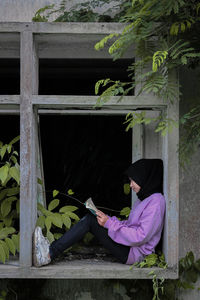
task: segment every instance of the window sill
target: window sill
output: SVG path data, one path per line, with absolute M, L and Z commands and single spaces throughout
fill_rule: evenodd
M 150 279 L 153 277 L 148 274 L 153 270 L 158 277 L 162 277 L 166 279 L 174 279 L 178 278 L 178 274 L 177 270 L 168 268 L 167 269 L 157 268 L 134 268 L 130 270 L 130 266 L 119 263 L 113 262 L 101 261 L 94 259 L 85 259 L 83 260 L 76 260 L 64 262 L 61 261 L 44 266 L 40 268 L 32 267 L 23 268 L 18 265 L 10 264 L 0 266 L 0 278 L 56 278 L 60 279 L 64 278 L 73 279 L 122 279 Z

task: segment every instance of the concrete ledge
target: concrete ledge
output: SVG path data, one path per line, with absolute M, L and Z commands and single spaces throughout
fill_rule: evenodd
M 73 22 L 0 22 L 0 32 L 14 32 L 31 31 L 35 33 L 55 33 L 90 34 L 109 34 L 114 32 L 118 32 L 118 33 L 122 32 L 125 26 L 125 24 L 121 23 L 93 23 L 87 22 L 83 23 Z
M 39 268 L 32 267 L 28 268 L 22 268 L 14 264 L 10 265 L 0 265 L 0 278 L 55 278 L 65 279 L 63 278 L 72 279 L 113 279 L 151 279 L 153 276 L 148 274 L 153 270 L 157 276 L 169 279 L 169 278 L 174 279 L 178 278 L 178 272 L 172 269 L 152 268 L 136 268 L 130 269 L 130 266 L 114 262 L 100 261 L 96 259 L 83 259 L 85 260 L 62 261 L 50 264 L 50 265 Z

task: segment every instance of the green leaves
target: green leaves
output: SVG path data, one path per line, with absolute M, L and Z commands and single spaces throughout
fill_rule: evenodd
M 153 56 L 152 68 L 153 72 L 156 72 L 162 63 L 166 60 L 168 53 L 168 51 L 156 51 Z
M 71 206 L 67 205 L 69 206 L 64 206 L 61 208 L 60 208 L 59 212 L 63 213 L 76 211 L 78 208 L 75 206 Z
M 56 238 L 58 237 L 58 234 L 63 234 L 60 232 L 54 232 L 54 228 L 64 229 L 63 228 L 63 224 L 68 230 L 71 226 L 72 222 L 72 220 L 78 221 L 79 219 L 78 215 L 77 215 L 73 212 L 79 209 L 75 206 L 69 206 L 71 205 L 61 207 L 58 212 L 53 212 L 53 210 L 59 206 L 60 200 L 58 199 L 54 199 L 48 204 L 48 209 L 44 208 L 43 204 L 38 203 L 38 210 L 43 214 L 39 216 L 37 220 L 37 226 L 40 226 L 44 231 L 45 232 L 46 230 L 46 235 L 50 242 L 51 242 Z M 57 196 L 59 192 L 55 190 L 54 189 L 53 196 Z
M 19 169 L 17 165 L 15 165 L 15 166 L 10 168 L 9 171 L 9 175 L 14 179 L 15 179 L 18 184 L 20 183 L 20 173 Z
M 181 34 L 181 32 L 185 32 L 187 30 L 191 28 L 192 24 L 196 23 L 195 22 L 191 17 L 190 19 L 188 19 L 178 22 L 176 22 L 171 25 L 170 32 L 171 35 L 178 35 L 179 31 Z
M 9 168 L 9 167 L 7 164 L 5 165 L 0 168 L 0 179 L 3 186 L 8 176 Z
M 11 139 L 11 142 L 8 144 L 12 146 L 14 144 L 20 140 L 20 136 L 15 137 L 12 141 Z M 17 152 L 16 151 L 16 153 L 17 153 Z
M 53 213 L 55 214 L 51 216 L 51 220 L 53 224 L 57 227 L 62 228 L 63 222 L 61 215 L 58 213 Z
M 51 201 L 48 206 L 48 210 L 51 211 L 56 208 L 59 204 L 60 200 L 59 202 L 59 199 L 55 199 Z
M 127 218 L 129 215 L 131 210 L 130 207 L 125 207 L 120 211 L 120 215 L 123 216 L 125 216 Z
M 126 131 L 130 130 L 129 129 L 134 127 L 135 125 L 144 123 L 145 124 L 149 124 L 154 121 L 154 122 L 158 120 L 159 120 L 160 117 L 152 118 L 147 118 L 146 116 L 146 112 L 144 111 L 140 112 L 132 112 L 127 114 L 125 120 L 124 124 L 128 124 L 126 128 Z
M 0 259 L 4 264 L 6 259 L 6 254 L 3 246 L 0 242 Z
M 123 185 L 124 194 L 127 195 L 131 194 L 130 193 L 130 184 L 127 183 Z
M 97 82 L 96 81 L 95 88 L 95 95 L 98 95 L 99 91 L 99 90 L 101 86 L 104 87 L 109 83 L 113 81 L 109 80 L 111 79 L 109 78 L 105 79 L 102 79 Z
M 6 150 L 8 154 L 10 154 L 12 150 L 12 145 L 18 141 L 19 141 L 20 137 L 18 136 L 15 138 L 8 144 L 3 145 L 2 141 L 0 144 L 0 156 L 2 161 L 4 157 L 5 153 L 6 155 Z M 13 151 L 13 154 L 18 155 L 18 154 L 15 150 L 15 154 Z
M 59 193 L 59 191 L 55 190 L 53 190 L 53 198 L 55 198 Z
M 36 12 L 33 18 L 32 17 L 32 21 L 37 22 L 46 22 L 48 21 L 48 17 L 47 17 L 43 15 L 42 14 L 46 12 L 48 10 L 52 10 L 54 8 L 55 4 L 51 4 L 53 5 L 46 5 L 45 7 L 41 8 L 38 10 Z
M 71 221 L 70 217 L 66 214 L 62 214 L 62 216 L 63 224 L 67 227 L 65 228 L 70 229 L 71 225 Z
M 9 235 L 15 232 L 16 230 L 12 227 L 7 227 L 0 230 L 0 239 L 4 239 Z
M 8 246 L 10 252 L 11 252 L 14 256 L 16 252 L 16 248 L 15 244 L 12 239 L 7 237 L 6 239 L 5 237 L 5 241 Z
M 135 267 L 142 268 L 151 268 L 156 266 L 162 268 L 167 268 L 167 263 L 165 261 L 164 255 L 163 253 L 159 254 L 153 253 L 151 254 L 146 256 L 143 261 L 139 262 L 136 263 L 132 265 L 131 270 L 135 265 Z
M 1 206 L 1 213 L 3 217 L 5 217 L 10 213 L 11 209 L 12 202 L 17 200 L 18 198 L 14 196 L 7 198 L 6 199 L 2 201 Z
M 3 159 L 7 149 L 7 145 L 5 145 L 0 149 L 0 153 L 1 159 Z
M 194 107 L 188 112 L 181 117 L 180 122 L 184 134 L 181 136 L 179 144 L 179 153 L 181 165 L 184 169 L 186 166 L 190 161 L 191 158 L 193 154 L 198 148 L 199 143 L 200 139 L 200 105 L 196 105 L 198 106 Z
M 9 259 L 9 255 L 11 252 L 14 256 L 18 250 L 19 252 L 19 234 L 16 234 L 15 224 L 19 228 L 19 190 L 20 176 L 18 160 L 18 153 L 14 150 L 13 145 L 19 141 L 19 136 L 12 140 L 9 144 L 3 144 L 3 142 L 0 142 L 0 156 L 1 160 L 0 177 L 0 260 L 4 263 Z
M 39 216 L 37 220 L 36 225 L 37 226 L 41 227 L 43 229 L 45 225 L 45 217 L 46 216 L 43 215 Z
M 116 33 L 111 33 L 113 34 L 110 34 L 102 39 L 101 41 L 95 44 L 95 50 L 99 51 L 99 50 L 103 49 L 105 45 L 108 41 L 114 37 L 118 37 L 120 35 Z
M 67 192 L 68 195 L 73 195 L 75 193 L 71 190 L 73 189 L 69 189 Z
M 195 261 L 194 255 L 191 251 L 187 253 L 185 257 L 180 259 L 179 264 L 179 270 L 180 278 L 178 284 L 178 286 L 184 289 L 194 289 L 194 283 L 196 283 L 199 275 L 200 275 L 200 260 Z
M 2 167 L 0 169 L 0 176 L 1 184 L 4 185 L 12 178 L 19 184 L 20 180 L 20 177 L 19 166 L 16 162 L 15 166 L 11 167 L 10 168 L 10 164 L 6 164 Z

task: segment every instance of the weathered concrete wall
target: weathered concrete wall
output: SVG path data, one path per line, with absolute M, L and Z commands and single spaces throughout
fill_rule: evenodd
M 27 1 L 21 0 L 5 0 L 7 1 L 1 0 L 0 3 L 0 21 L 3 22 L 31 22 L 32 18 L 37 10 L 47 5 L 51 5 L 53 3 L 60 3 L 60 1 L 58 0 L 53 1 L 49 0 L 25 0 Z
M 186 170 L 180 169 L 180 257 L 185 256 L 186 252 L 192 250 L 195 255 L 198 259 L 200 256 L 200 236 L 199 232 L 200 224 L 200 218 L 199 214 L 200 210 L 200 145 L 197 152 L 192 156 L 190 165 L 188 166 Z M 182 94 L 182 99 L 180 103 L 180 114 L 184 114 L 187 110 L 191 102 L 189 100 L 193 99 L 192 103 L 200 103 L 200 87 L 198 83 L 198 78 L 199 70 L 194 71 L 182 70 L 180 73 L 180 79 Z
M 132 300 L 130 299 L 139 300 L 151 300 L 152 298 L 151 281 L 148 280 L 144 285 L 144 281 L 141 281 L 141 283 L 136 283 L 131 280 L 123 280 L 119 281 L 115 280 L 69 280 L 65 279 L 57 280 L 52 280 L 37 279 L 33 280 L 0 280 L 0 289 L 6 289 L 6 287 L 10 290 L 8 299 L 12 300 L 16 299 L 15 292 L 17 295 L 17 299 L 24 300 L 70 300 L 100 300 L 104 299 L 115 300 Z
M 31 22 L 34 15 L 35 15 L 36 11 L 48 5 L 50 5 L 55 4 L 55 8 L 59 8 L 59 4 L 63 1 L 61 0 L 8 0 L 0 0 L 0 22 Z M 94 8 L 95 13 L 96 11 L 101 12 L 101 13 L 106 11 L 114 6 L 114 2 L 120 2 L 114 0 L 107 4 L 101 5 L 98 7 Z M 69 1 L 71 0 L 66 0 L 66 7 L 68 10 L 72 6 L 76 5 L 77 3 L 84 2 L 90 2 L 87 0 L 77 0 Z M 48 20 L 52 21 L 56 18 L 57 14 L 54 13 L 50 19 Z

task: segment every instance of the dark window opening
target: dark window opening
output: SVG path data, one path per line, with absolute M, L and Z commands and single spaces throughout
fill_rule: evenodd
M 15 115 L 0 115 L 0 129 L 1 127 L 0 141 L 1 141 L 5 144 L 9 143 L 10 141 L 20 134 L 20 117 Z M 18 147 L 19 142 L 18 144 L 14 144 L 14 147 Z M 17 151 L 19 150 L 18 148 Z
M 41 115 L 40 120 L 41 141 L 44 171 L 44 176 L 47 204 L 52 200 L 52 192 L 55 188 L 66 195 L 69 188 L 74 192 L 73 196 L 80 200 L 83 204 L 90 196 L 97 207 L 106 207 L 100 209 L 109 215 L 119 216 L 119 212 L 115 212 L 105 209 L 108 208 L 120 211 L 124 206 L 131 206 L 131 194 L 127 195 L 124 192 L 123 186 L 126 180 L 123 173 L 130 163 L 132 154 L 131 143 L 132 140 L 131 131 L 126 132 L 123 123 L 125 117 L 119 116 L 75 116 L 71 115 L 65 116 L 55 116 Z M 64 255 L 66 260 L 87 258 L 91 258 L 115 261 L 114 257 L 110 255 L 108 251 L 101 246 L 95 238 L 91 240 L 86 236 L 80 243 L 68 251 Z M 72 205 L 78 207 L 77 213 L 80 218 L 89 212 L 83 205 L 63 195 L 60 194 L 56 196 L 60 201 L 60 206 Z M 63 260 L 63 256 L 59 258 Z
M 131 131 L 125 133 L 125 128 L 123 124 L 124 116 L 50 116 L 44 115 L 40 117 L 42 150 L 45 182 L 45 187 L 47 191 L 47 202 L 52 201 L 52 195 L 51 190 L 56 189 L 64 193 L 71 189 L 75 192 L 74 196 L 82 202 L 86 201 L 91 196 L 96 205 L 117 210 L 121 210 L 123 207 L 131 205 L 131 195 L 125 195 L 123 187 L 125 180 L 123 173 L 130 163 L 132 152 L 131 146 L 132 142 Z M 62 205 L 78 205 L 81 216 L 88 211 L 78 203 L 64 196 L 60 196 L 62 199 Z M 107 213 L 113 215 L 118 213 L 108 211 L 101 209 Z
M 44 95 L 95 95 L 95 84 L 98 80 L 103 79 L 109 78 L 112 80 L 130 81 L 127 70 L 128 66 L 133 62 L 133 59 L 120 59 L 114 62 L 110 59 L 39 59 L 39 94 Z
M 0 94 L 3 95 L 19 95 L 20 93 L 20 59 L 0 59 L 0 83 L 1 81 L 0 88 Z

